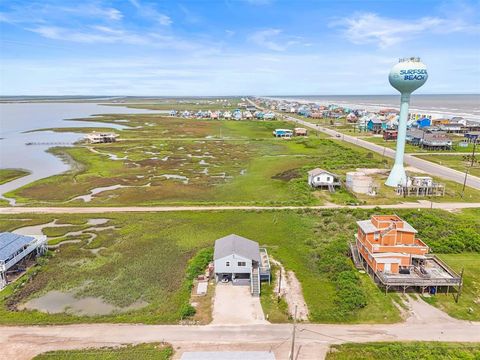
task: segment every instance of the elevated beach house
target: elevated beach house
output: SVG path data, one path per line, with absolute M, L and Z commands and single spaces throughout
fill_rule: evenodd
M 47 249 L 47 237 L 43 235 L 41 236 L 25 236 L 7 232 L 0 233 L 0 290 L 4 288 L 9 282 L 15 279 L 25 271 L 28 266 L 32 263 L 38 255 L 43 255 Z
M 316 188 L 327 188 L 331 191 L 334 192 L 335 187 L 341 186 L 340 180 L 339 176 L 326 170 L 318 168 L 313 169 L 308 172 L 308 177 L 307 181 L 310 186 Z
M 216 281 L 231 282 L 235 285 L 249 285 L 253 296 L 258 296 L 260 293 L 260 285 L 261 281 L 270 281 L 270 265 L 267 251 L 263 248 L 260 248 L 258 243 L 243 237 L 233 234 L 215 240 L 214 255 L 214 268 Z
M 273 130 L 273 136 L 275 137 L 286 138 L 290 138 L 292 137 L 294 133 L 293 130 L 289 129 L 277 129 Z
M 93 132 L 86 135 L 85 138 L 88 143 L 111 143 L 116 141 L 118 136 L 118 134 L 112 133 L 102 133 Z
M 405 290 L 409 287 L 415 287 L 420 288 L 422 292 L 429 289 L 431 293 L 436 293 L 438 287 L 443 287 L 448 291 L 451 287 L 460 286 L 461 278 L 440 259 L 429 253 L 429 247 L 417 237 L 417 231 L 408 223 L 396 215 L 373 215 L 370 220 L 357 221 L 358 228 L 355 238 L 355 243 L 350 244 L 353 259 L 357 268 L 365 269 L 379 285 L 384 286 L 386 292 L 391 287 Z

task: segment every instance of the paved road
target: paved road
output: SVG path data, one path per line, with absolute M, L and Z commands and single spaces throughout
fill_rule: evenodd
M 377 153 L 393 158 L 395 157 L 395 150 L 372 143 L 353 136 L 343 134 L 334 130 L 322 127 L 300 119 L 284 114 L 277 114 L 278 115 L 285 119 L 302 125 L 309 128 L 317 130 L 350 143 L 357 145 Z M 465 175 L 464 173 L 453 169 L 418 158 L 409 154 L 405 154 L 404 161 L 408 165 L 412 166 L 432 175 L 436 176 L 462 184 L 464 183 Z M 468 175 L 466 184 L 470 187 L 480 190 L 480 178 L 475 176 Z M 258 106 L 248 99 L 253 105 Z
M 0 327 L 0 359 L 26 360 L 42 352 L 53 350 L 108 346 L 130 343 L 166 341 L 173 345 L 177 353 L 177 359 L 183 351 L 197 350 L 211 350 L 218 351 L 237 350 L 250 351 L 254 350 L 273 351 L 277 360 L 287 359 L 288 355 L 292 328 L 290 324 L 228 325 L 189 326 L 171 325 L 94 324 L 93 324 L 79 324 L 60 326 L 24 326 Z M 472 322 L 456 320 L 422 301 L 409 301 L 409 318 L 404 322 L 385 325 L 341 325 L 319 324 L 299 324 L 297 329 L 296 346 L 298 353 L 298 360 L 306 360 L 323 359 L 329 345 L 348 342 L 395 341 L 433 341 L 480 342 L 480 322 Z
M 143 212 L 165 212 L 188 211 L 205 211 L 244 210 L 250 211 L 273 210 L 290 210 L 315 209 L 319 210 L 326 209 L 371 209 L 379 207 L 386 209 L 422 209 L 430 208 L 451 211 L 469 208 L 480 208 L 480 203 L 459 203 L 451 202 L 439 203 L 422 200 L 416 202 L 407 202 L 398 204 L 382 205 L 364 205 L 354 206 L 329 204 L 331 205 L 311 206 L 140 206 L 118 207 L 20 207 L 0 207 L 0 214 L 46 213 L 51 214 L 75 213 L 76 214 L 90 213 Z

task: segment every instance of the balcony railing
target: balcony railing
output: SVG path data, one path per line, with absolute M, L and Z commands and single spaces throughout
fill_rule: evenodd
M 444 278 L 424 278 L 412 277 L 408 275 L 402 276 L 397 275 L 391 276 L 382 272 L 377 272 L 376 274 L 382 284 L 392 286 L 398 285 L 423 286 L 447 286 L 458 285 L 462 282 L 460 277 Z
M 5 272 L 21 260 L 37 249 L 42 247 L 46 245 L 46 241 L 47 239 L 45 235 L 41 237 L 37 237 L 25 248 L 17 254 L 11 259 L 5 262 L 0 260 L 0 271 Z
M 264 248 L 259 248 L 260 252 L 261 264 L 259 264 L 259 270 L 261 275 L 268 274 L 270 274 L 270 268 L 271 270 L 268 253 L 266 249 Z

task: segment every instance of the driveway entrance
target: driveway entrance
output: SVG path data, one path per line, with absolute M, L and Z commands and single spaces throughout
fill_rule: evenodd
M 259 324 L 265 324 L 269 323 L 265 319 L 259 297 L 253 297 L 250 293 L 250 286 L 235 286 L 230 283 L 217 283 L 215 291 L 215 295 L 213 307 L 213 319 L 212 324 L 219 325 L 236 325 Z

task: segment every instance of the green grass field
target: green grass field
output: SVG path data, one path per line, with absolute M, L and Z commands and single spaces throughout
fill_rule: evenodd
M 0 185 L 22 177 L 28 175 L 29 173 L 28 171 L 19 169 L 0 169 Z
M 319 166 L 342 175 L 358 167 L 372 167 L 385 166 L 384 161 L 378 156 L 361 149 L 320 137 L 303 138 L 288 140 L 274 139 L 271 134 L 276 127 L 292 127 L 291 124 L 274 121 L 212 121 L 159 117 L 155 115 L 132 115 L 126 116 L 107 115 L 95 117 L 95 121 L 113 122 L 127 118 L 134 130 L 124 130 L 121 135 L 122 140 L 117 143 L 52 149 L 53 153 L 66 159 L 75 164 L 73 171 L 40 180 L 8 194 L 20 203 L 31 205 L 47 204 L 69 206 L 88 205 L 123 205 L 140 204 L 144 205 L 205 203 L 218 204 L 291 204 L 319 204 L 325 201 L 340 203 L 356 202 L 353 195 L 340 192 L 331 196 L 326 192 L 319 198 L 306 184 L 306 171 Z M 92 189 L 121 185 L 123 187 L 99 193 L 88 203 L 74 197 L 88 194 Z
M 366 359 L 373 360 L 382 360 L 386 359 L 405 360 L 417 359 L 428 360 L 449 360 L 454 359 L 475 360 L 480 358 L 480 344 L 476 343 L 458 343 L 436 342 L 382 342 L 380 343 L 359 343 L 336 345 L 332 345 L 330 350 L 326 357 L 326 360 L 362 360 Z
M 480 163 L 478 163 L 478 154 L 477 157 L 477 161 L 471 168 L 471 159 L 463 155 L 434 155 L 420 155 L 416 157 L 442 165 L 446 166 L 459 171 L 464 172 L 468 169 L 468 174 L 480 177 Z
M 140 359 L 145 360 L 168 360 L 172 358 L 173 354 L 173 350 L 170 345 L 157 343 L 146 343 L 148 344 L 129 345 L 118 347 L 91 348 L 76 350 L 52 351 L 38 355 L 33 359 L 37 360 L 136 360 Z
M 82 226 L 90 218 L 110 218 L 106 226 L 115 226 L 112 230 L 92 231 L 98 235 L 89 245 L 87 238 L 77 237 L 81 242 L 65 244 L 40 261 L 40 265 L 31 269 L 26 276 L 0 292 L 0 324 L 44 324 L 90 322 L 177 323 L 187 312 L 192 278 L 206 260 L 199 250 L 211 248 L 216 239 L 231 233 L 235 233 L 257 241 L 288 270 L 293 270 L 301 283 L 313 322 L 344 323 L 389 323 L 402 320 L 394 303 L 399 301 L 398 295 L 392 292 L 387 295 L 374 284 L 369 277 L 356 271 L 347 255 L 347 244 L 353 237 L 356 227 L 355 221 L 368 218 L 374 212 L 386 213 L 386 210 L 370 210 L 276 211 L 231 211 L 160 213 L 145 213 L 86 215 L 0 215 L 0 228 L 5 231 L 24 226 L 49 222 L 57 218 L 60 222 Z M 400 210 L 396 212 L 419 230 L 420 236 L 434 251 L 453 254 L 446 257 L 456 269 L 465 265 L 465 288 L 459 304 L 454 304 L 453 296 L 437 295 L 435 305 L 444 309 L 454 317 L 480 320 L 480 304 L 474 302 L 480 295 L 477 284 L 480 244 L 480 210 L 470 210 L 457 214 L 427 210 Z M 118 311 L 108 315 L 84 316 L 65 313 L 49 314 L 38 311 L 11 311 L 30 299 L 39 297 L 53 290 L 71 292 L 81 298 L 87 296 L 98 298 L 117 307 Z M 268 297 L 262 301 L 272 321 L 286 322 L 284 304 L 275 304 Z M 140 302 L 146 306 L 137 309 L 128 307 Z M 273 289 L 267 290 L 264 295 L 273 294 Z M 95 254 L 91 249 L 100 249 Z
M 392 160 L 353 145 L 312 132 L 308 138 L 296 138 L 289 140 L 273 138 L 272 131 L 276 128 L 293 128 L 294 124 L 279 120 L 271 121 L 228 121 L 179 118 L 156 114 L 107 114 L 80 120 L 105 123 L 105 131 L 112 122 L 128 126 L 125 130 L 114 130 L 121 136 L 117 143 L 81 145 L 67 148 L 54 148 L 49 151 L 72 164 L 72 171 L 40 180 L 5 194 L 17 200 L 17 204 L 33 206 L 100 206 L 217 204 L 230 205 L 314 205 L 329 202 L 339 204 L 366 203 L 370 204 L 391 203 L 418 200 L 414 198 L 400 198 L 389 188 L 382 186 L 383 180 L 379 182 L 381 189 L 379 196 L 375 197 L 356 195 L 344 190 L 331 194 L 327 191 L 314 191 L 306 185 L 307 171 L 318 166 L 338 174 L 345 180 L 345 173 L 362 167 L 388 169 Z M 465 197 L 460 197 L 459 184 L 447 183 L 447 196 L 434 199 L 438 201 L 480 201 L 480 192 L 469 188 Z M 106 188 L 92 197 L 92 201 L 86 202 L 75 197 L 88 195 L 92 190 Z M 90 132 L 92 128 L 62 128 L 54 131 L 65 131 Z
M 480 257 L 478 253 L 463 253 L 459 254 L 441 254 L 439 257 L 452 267 L 459 275 L 464 269 L 464 286 L 458 303 L 452 302 L 452 296 L 445 296 L 441 294 L 434 297 L 425 297 L 424 300 L 448 313 L 453 317 L 475 321 L 480 321 L 480 315 L 479 303 L 480 295 Z

